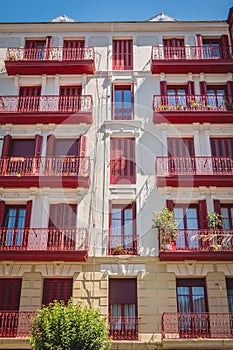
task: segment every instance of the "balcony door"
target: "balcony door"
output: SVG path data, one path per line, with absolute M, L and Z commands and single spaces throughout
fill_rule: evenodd
M 54 250 L 75 250 L 76 234 L 77 208 L 77 205 L 64 203 L 60 203 L 58 204 L 53 204 L 50 206 L 49 225 L 48 223 L 49 228 L 48 241 L 48 248 Z
M 1 243 L 6 247 L 12 247 L 10 246 L 18 247 L 22 246 L 23 242 L 24 232 L 25 223 L 26 215 L 26 206 L 5 206 L 5 210 L 3 222 L 3 226 L 2 241 Z
M 42 60 L 45 58 L 46 50 L 46 40 L 26 40 L 24 54 L 24 59 L 29 60 Z
M 137 340 L 138 338 L 137 306 L 137 279 L 109 279 L 109 318 L 110 334 L 114 340 Z
M 212 162 L 213 172 L 218 174 L 219 173 L 224 175 L 225 174 L 231 174 L 233 169 L 233 138 L 211 138 L 210 141 L 211 149 L 211 153 L 213 157 Z
M 137 254 L 136 228 L 136 211 L 135 202 L 127 205 L 121 204 L 123 205 L 117 204 L 112 204 L 110 210 L 110 240 L 109 253 L 112 254 Z
M 71 61 L 75 60 L 75 61 L 84 59 L 84 51 L 83 49 L 85 45 L 85 40 L 81 39 L 77 40 L 64 40 L 63 49 L 63 60 Z
M 132 84 L 128 84 L 126 85 L 113 85 L 113 114 L 112 118 L 116 120 L 128 120 L 133 119 L 133 86 Z
M 180 38 L 173 38 L 169 39 L 163 39 L 164 57 L 166 59 L 185 59 L 185 54 L 184 39 Z
M 194 147 L 194 143 L 192 138 L 168 138 L 167 142 L 168 152 L 168 169 L 171 174 L 171 175 L 188 174 L 192 174 L 195 170 L 195 162 L 194 155 L 195 157 Z
M 81 84 L 76 86 L 61 86 L 60 88 L 59 101 L 59 111 L 62 112 L 62 111 L 67 112 L 72 112 L 74 113 L 80 110 L 81 106 L 81 102 L 80 97 L 82 93 L 82 88 Z
M 178 229 L 177 233 L 176 246 L 177 249 L 198 249 L 199 245 L 198 230 L 199 226 L 198 211 L 198 207 L 194 205 L 176 204 L 173 210 L 175 220 L 178 224 Z
M 18 111 L 21 112 L 31 112 L 38 111 L 39 107 L 41 92 L 41 86 L 27 86 L 29 87 L 23 86 L 25 87 L 20 87 L 19 94 L 18 107 Z
M 205 279 L 177 279 L 177 305 L 179 316 L 179 332 L 181 338 L 194 338 L 198 336 L 208 337 L 209 331 L 209 324 L 207 316 L 204 315 L 207 313 L 207 297 Z
M 225 110 L 226 108 L 226 92 L 224 88 L 223 87 L 211 86 L 207 86 L 207 105 L 215 109 L 221 109 Z
M 167 90 L 167 101 L 169 106 L 174 106 L 174 109 L 184 108 L 186 105 L 186 97 L 187 91 L 185 87 L 169 87 L 168 85 Z

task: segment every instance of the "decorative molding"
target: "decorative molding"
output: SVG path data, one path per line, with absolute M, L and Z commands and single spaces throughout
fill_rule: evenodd
M 225 264 L 217 264 L 216 266 L 217 272 L 222 272 L 226 275 L 224 276 L 232 276 L 233 274 L 233 263 L 229 263 Z
M 109 135 L 109 136 L 124 137 L 139 137 L 143 134 L 142 127 L 142 122 L 137 120 L 125 120 L 127 121 L 119 120 L 113 120 L 109 121 L 105 121 L 104 123 L 105 129 L 105 133 Z
M 207 264 L 209 263 L 201 264 L 195 262 L 197 261 L 187 261 L 183 263 L 169 264 L 167 264 L 167 272 L 172 273 L 173 273 L 177 276 L 187 277 L 188 276 L 205 276 L 210 272 L 214 272 L 214 268 L 213 264 Z
M 0 265 L 0 275 L 3 276 L 8 277 L 21 276 L 19 277 L 23 276 L 24 273 L 33 271 L 32 270 L 32 268 L 30 264 L 14 264 L 14 262 L 12 261 L 3 261 Z
M 123 184 L 125 185 L 110 185 L 109 188 L 110 196 L 114 196 L 115 199 L 118 199 L 115 197 L 123 198 L 134 199 L 136 195 L 136 191 L 137 191 L 136 185 L 126 184 L 128 185 Z
M 68 277 L 66 276 L 72 277 L 77 272 L 82 272 L 82 266 L 81 264 L 77 265 L 66 264 L 63 262 L 55 262 L 52 264 L 46 264 L 36 265 L 35 268 L 35 272 L 39 272 L 43 275 L 41 276 L 61 276 Z
M 145 264 L 128 264 L 122 263 L 124 264 L 106 264 L 100 265 L 100 271 L 102 272 L 106 272 L 109 274 L 108 275 L 127 276 L 136 276 L 141 273 L 146 271 L 146 269 Z

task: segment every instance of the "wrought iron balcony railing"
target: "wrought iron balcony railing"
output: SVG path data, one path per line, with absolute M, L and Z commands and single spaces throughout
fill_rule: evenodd
M 69 251 L 88 251 L 88 233 L 86 228 L 27 228 L 0 228 L 0 251 L 62 251 L 60 252 Z
M 216 339 L 222 339 L 233 338 L 233 313 L 209 313 L 164 313 L 162 316 L 162 339 L 178 339 L 182 338 L 189 339 L 205 338 Z
M 10 312 L 0 311 L 0 337 L 3 338 L 13 338 L 17 337 L 22 338 L 29 337 L 31 319 L 35 316 L 35 312 L 31 312 L 21 311 Z
M 184 251 L 202 251 L 206 252 L 213 251 L 233 251 L 233 230 L 227 230 L 219 229 L 215 230 L 207 229 L 188 229 L 184 230 L 178 229 L 176 232 L 176 237 L 175 244 L 171 245 L 164 237 L 163 233 L 159 233 L 160 245 L 160 250 L 171 250 L 179 252 Z
M 5 112 L 10 113 L 20 113 L 43 112 L 64 112 L 62 113 L 92 112 L 93 103 L 92 100 L 92 96 L 88 95 L 76 96 L 58 96 L 49 95 L 45 96 L 0 96 L 0 114 Z
M 82 157 L 62 156 L 60 157 L 4 157 L 0 159 L 0 176 L 61 176 L 81 176 L 86 177 L 90 176 L 90 157 Z
M 233 157 L 211 157 L 207 156 L 205 157 L 156 157 L 156 172 L 157 176 L 171 177 L 172 176 L 184 176 L 207 175 L 233 175 Z
M 36 61 L 87 61 L 94 60 L 94 47 L 67 48 L 59 47 L 52 47 L 50 48 L 8 48 L 6 55 L 6 61 Z
M 109 237 L 109 245 L 108 254 L 111 255 L 137 255 L 138 253 L 138 240 L 137 236 L 127 235 L 113 235 Z
M 154 95 L 153 100 L 153 108 L 154 112 L 173 111 L 233 111 L 233 101 L 232 96 L 212 95 L 179 95 L 181 96 L 175 95 Z
M 109 334 L 113 339 L 114 340 L 138 340 L 138 318 L 136 317 L 124 317 L 118 316 L 120 317 L 109 317 Z
M 152 49 L 152 60 L 208 60 L 216 60 L 220 59 L 227 60 L 233 60 L 232 52 L 232 48 L 228 46 L 210 46 L 212 45 L 206 46 L 191 46 L 185 45 L 187 46 L 181 46 L 177 47 L 171 46 L 172 47 L 166 46 L 154 46 Z

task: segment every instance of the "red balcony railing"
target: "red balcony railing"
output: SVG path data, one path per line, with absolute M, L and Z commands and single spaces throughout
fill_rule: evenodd
M 0 159 L 0 176 L 61 176 L 81 176 L 86 177 L 90 176 L 90 157 L 74 157 L 70 156 L 64 157 L 60 157 L 5 157 Z
M 162 316 L 162 339 L 178 339 L 182 338 L 189 339 L 205 338 L 216 339 L 222 339 L 233 338 L 233 313 L 164 313 Z
M 117 120 L 132 120 L 133 118 L 133 105 L 132 105 L 129 103 L 121 104 L 123 103 L 117 103 L 113 104 L 113 114 L 112 119 Z
M 167 73 L 187 73 L 189 72 L 198 73 L 202 72 L 207 73 L 226 73 L 232 71 L 233 63 L 232 48 L 228 46 L 188 46 L 180 47 L 154 46 L 152 49 L 151 70 L 153 74 L 162 72 Z
M 59 47 L 52 47 L 50 48 L 9 48 L 7 50 L 6 57 L 6 61 L 83 61 L 94 60 L 94 47 L 67 48 Z
M 94 74 L 95 68 L 94 48 L 92 47 L 71 48 L 55 47 L 49 48 L 26 48 L 8 48 L 6 55 L 5 64 L 8 75 L 14 75 L 18 74 L 29 75 L 35 75 L 47 74 L 51 75 L 60 74 Z
M 78 229 L 70 228 L 4 228 L 0 228 L 0 251 L 45 251 L 88 251 L 88 234 L 86 228 L 76 228 Z
M 49 95 L 45 96 L 0 96 L 0 113 L 17 113 L 48 112 L 53 112 L 74 113 L 81 112 L 88 113 L 92 112 L 93 104 L 92 100 L 92 96 L 88 95 L 78 96 L 58 96 Z
M 35 315 L 35 312 L 31 312 L 21 311 L 10 312 L 0 311 L 0 337 L 3 338 L 9 338 L 18 337 L 20 338 L 29 337 L 31 320 Z
M 156 157 L 156 172 L 157 176 L 163 176 L 167 177 L 172 176 L 208 175 L 233 175 L 233 157 L 210 157 Z
M 160 250 L 172 250 L 177 252 L 186 251 L 204 252 L 215 251 L 229 251 L 233 252 L 233 230 L 227 230 L 219 229 L 215 230 L 207 229 L 192 229 L 180 230 L 180 229 L 176 231 L 176 242 L 172 245 L 164 239 L 163 233 L 159 233 L 160 241 Z
M 179 111 L 179 112 L 184 111 L 189 111 L 193 112 L 197 111 L 233 111 L 233 101 L 231 96 L 226 96 L 218 95 L 220 96 L 212 95 L 187 95 L 181 96 L 175 95 L 177 96 L 167 95 L 154 95 L 153 100 L 153 108 L 154 112 Z
M 109 325 L 110 331 L 109 329 L 109 334 L 113 339 L 114 340 L 138 340 L 138 318 L 136 317 L 109 317 Z
M 212 60 L 216 60 L 221 59 L 226 60 L 233 59 L 232 54 L 232 48 L 228 46 L 222 46 L 216 47 L 209 45 L 211 46 L 181 46 L 177 47 L 171 46 L 173 47 L 165 46 L 154 46 L 152 49 L 152 60 L 208 60 L 206 61 Z
M 109 237 L 109 245 L 108 254 L 111 255 L 137 255 L 138 253 L 138 239 L 136 236 L 128 235 L 113 235 Z

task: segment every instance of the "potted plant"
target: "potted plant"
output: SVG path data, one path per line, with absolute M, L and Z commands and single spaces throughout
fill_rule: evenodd
M 173 212 L 168 209 L 167 207 L 163 207 L 160 211 L 153 211 L 152 228 L 157 228 L 160 235 L 161 243 L 161 247 L 164 249 L 174 250 L 175 248 L 176 236 L 176 232 L 178 224 L 175 220 L 174 217 Z
M 217 230 L 222 227 L 222 222 L 221 220 L 222 216 L 216 212 L 212 213 L 208 213 L 207 217 L 208 223 L 208 227 L 210 230 L 210 240 L 211 244 L 210 245 L 210 249 L 216 251 L 222 250 L 222 237 L 219 237 L 216 233 Z

